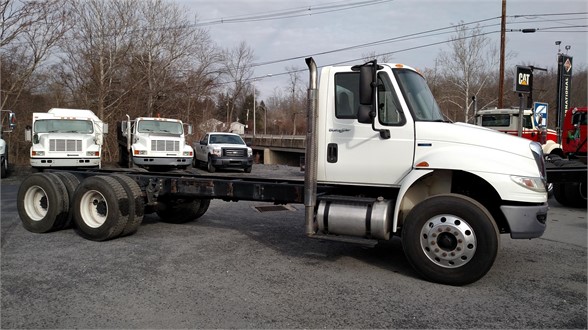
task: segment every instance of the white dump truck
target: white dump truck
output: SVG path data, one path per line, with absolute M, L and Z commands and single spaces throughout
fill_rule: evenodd
M 193 149 L 190 145 L 186 143 L 186 135 L 192 134 L 192 126 L 188 124 L 183 124 L 181 120 L 167 118 L 149 117 L 139 117 L 132 120 L 127 115 L 127 120 L 118 123 L 119 164 L 124 167 L 131 167 L 136 166 L 148 169 L 168 169 L 172 168 L 185 169 L 192 164 L 194 153 Z
M 307 58 L 310 77 L 306 140 L 305 181 L 238 174 L 234 177 L 203 175 L 188 171 L 181 173 L 165 173 L 122 171 L 90 171 L 65 173 L 70 179 L 61 180 L 58 173 L 43 173 L 25 178 L 18 190 L 17 207 L 24 227 L 35 233 L 61 229 L 70 214 L 78 231 L 83 237 L 94 240 L 104 240 L 128 235 L 137 230 L 145 212 L 154 210 L 163 221 L 178 223 L 193 221 L 206 213 L 211 199 L 263 201 L 279 204 L 304 203 L 305 230 L 307 237 L 375 245 L 379 241 L 400 237 L 407 260 L 426 280 L 453 285 L 463 285 L 479 280 L 489 271 L 498 255 L 501 233 L 516 239 L 539 238 L 545 231 L 548 210 L 544 158 L 541 146 L 535 142 L 473 125 L 445 121 L 424 77 L 413 68 L 400 64 L 379 64 L 375 61 L 356 66 L 327 66 L 322 68 L 319 86 L 317 66 L 312 58 Z M 63 196 L 67 186 L 76 179 L 78 183 L 70 200 Z
M 32 120 L 32 126 L 25 131 L 25 140 L 33 143 L 30 149 L 30 163 L 32 168 L 39 170 L 47 168 L 101 168 L 102 146 L 104 142 L 104 136 L 108 130 L 108 124 L 102 122 L 91 110 L 81 109 L 53 108 L 46 113 L 33 113 Z

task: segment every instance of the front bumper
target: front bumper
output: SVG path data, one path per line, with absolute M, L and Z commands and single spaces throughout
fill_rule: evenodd
M 133 156 L 133 164 L 140 166 L 189 166 L 192 162 L 192 157 L 149 157 Z
M 541 205 L 535 206 L 501 206 L 501 209 L 507 220 L 510 228 L 510 236 L 514 239 L 525 239 L 536 238 L 542 236 L 546 228 L 548 205 L 546 202 Z
M 96 167 L 100 166 L 100 158 L 94 158 L 87 157 L 83 158 L 30 158 L 30 166 L 37 168 L 62 167 Z
M 219 168 L 244 168 L 251 167 L 253 163 L 253 157 L 240 158 L 211 156 L 211 161 L 213 166 Z

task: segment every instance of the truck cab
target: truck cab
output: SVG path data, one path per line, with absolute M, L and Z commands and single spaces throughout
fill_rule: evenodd
M 46 113 L 33 113 L 32 128 L 25 131 L 25 140 L 33 143 L 30 149 L 30 163 L 33 168 L 38 169 L 55 167 L 60 168 L 101 168 L 101 149 L 104 142 L 104 136 L 107 132 L 109 126 L 100 120 L 92 111 L 84 109 L 75 109 L 53 108 Z
M 445 275 L 450 274 L 456 282 L 482 277 L 493 261 L 498 244 L 498 233 L 506 233 L 516 239 L 540 237 L 544 231 L 548 208 L 543 151 L 538 143 L 478 126 L 445 120 L 422 75 L 412 68 L 401 64 L 377 64 L 373 61 L 356 67 L 322 67 L 315 97 L 311 86 L 309 98 L 316 98 L 316 120 L 316 141 L 307 142 L 307 182 L 311 182 L 314 171 L 318 184 L 331 185 L 332 193 L 315 195 L 305 193 L 307 212 L 307 234 L 356 236 L 388 239 L 393 235 L 400 235 L 408 258 L 417 271 L 428 278 L 452 284 Z M 483 270 L 477 266 L 476 258 L 486 265 Z M 317 203 L 315 217 L 312 213 L 313 201 Z M 493 256 L 488 259 L 479 253 Z M 306 190 L 313 191 L 310 183 Z
M 540 143 L 542 146 L 544 154 L 551 154 L 562 155 L 562 146 L 557 143 L 557 131 L 546 128 L 546 123 L 540 122 L 541 118 L 536 117 L 531 109 L 523 109 L 522 128 L 522 132 L 521 137 Z M 518 109 L 488 109 L 478 111 L 476 115 L 476 124 L 480 126 L 486 127 L 497 130 L 501 132 L 516 136 L 518 135 L 518 129 L 520 121 Z
M 564 119 L 562 133 L 562 139 L 563 151 L 565 155 L 581 160 L 586 165 L 587 149 L 587 107 L 577 107 L 566 110 Z
M 133 120 L 121 121 L 118 126 L 119 160 L 121 166 L 136 166 L 149 169 L 158 168 L 175 168 L 184 169 L 191 165 L 193 156 L 193 148 L 186 141 L 185 136 L 192 133 L 192 126 L 183 124 L 181 120 L 167 118 L 143 117 L 139 117 Z M 188 126 L 186 131 L 184 126 Z

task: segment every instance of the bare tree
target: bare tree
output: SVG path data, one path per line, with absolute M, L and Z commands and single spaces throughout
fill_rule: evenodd
M 300 74 L 302 70 L 294 66 L 286 67 L 286 71 L 288 72 L 289 76 L 289 84 L 287 88 L 287 91 L 290 96 L 289 105 L 289 112 L 291 116 L 292 120 L 292 134 L 296 136 L 297 128 L 297 117 L 304 113 L 305 107 L 300 103 L 301 97 L 304 93 L 301 83 L 301 78 Z
M 131 32 L 137 27 L 137 15 L 134 9 L 137 3 L 131 0 L 89 0 L 74 2 L 72 19 L 75 26 L 68 35 L 68 40 L 63 45 L 64 52 L 62 72 L 60 73 L 75 99 L 85 107 L 96 109 L 97 115 L 104 120 L 111 116 L 106 112 L 116 105 L 124 94 L 128 92 L 128 88 L 121 86 L 121 79 L 128 53 L 132 46 Z
M 185 71 L 195 64 L 196 70 L 190 73 L 198 79 L 189 79 L 184 82 L 193 82 L 202 81 L 203 85 L 197 87 L 202 90 L 208 89 L 211 83 L 206 84 L 206 76 L 210 75 L 210 66 L 220 58 L 210 46 L 212 43 L 207 32 L 202 29 L 192 27 L 185 17 L 181 8 L 176 5 L 160 0 L 146 1 L 139 4 L 142 26 L 135 42 L 133 54 L 133 62 L 139 66 L 144 84 L 142 89 L 146 104 L 144 110 L 145 114 L 152 116 L 164 103 L 174 99 L 171 95 L 179 89 L 184 89 L 185 84 L 177 84 Z M 193 54 L 200 54 L 199 63 L 194 63 Z M 185 112 L 180 110 L 176 117 L 182 117 Z
M 371 52 L 363 53 L 361 55 L 364 62 L 366 62 L 371 61 L 375 59 L 380 63 L 388 63 L 392 62 L 393 58 L 394 57 L 390 54 L 378 54 L 377 55 L 375 51 L 369 51 Z
M 52 50 L 70 27 L 66 20 L 68 4 L 67 2 L 57 0 L 28 2 L 20 1 L 5 0 L 0 3 L 0 12 L 2 19 L 0 26 L 0 58 L 2 82 L 2 88 L 0 108 L 12 107 L 17 103 L 24 88 L 35 89 L 31 84 L 33 75 L 50 55 Z
M 466 123 L 472 118 L 473 112 L 473 106 L 471 97 L 479 94 L 490 82 L 493 76 L 492 73 L 498 62 L 497 49 L 490 44 L 487 37 L 483 34 L 479 26 L 470 28 L 464 24 L 459 24 L 456 28 L 456 33 L 451 38 L 449 42 L 450 51 L 441 51 L 438 58 L 442 74 L 451 87 L 447 91 L 453 91 L 453 93 L 447 92 L 442 96 L 440 102 L 446 102 L 458 108 L 463 115 L 463 119 Z
M 227 116 L 226 120 L 228 125 L 234 120 L 235 104 L 237 102 L 243 102 L 248 85 L 248 81 L 253 74 L 252 63 L 254 59 L 254 52 L 245 42 L 241 42 L 238 46 L 233 49 L 228 50 L 224 52 L 223 72 L 225 77 L 225 80 L 229 87 L 227 89 L 229 96 L 229 105 L 227 109 Z

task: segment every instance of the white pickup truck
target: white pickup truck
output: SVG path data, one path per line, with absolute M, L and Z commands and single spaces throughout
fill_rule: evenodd
M 207 170 L 212 173 L 218 168 L 241 168 L 247 173 L 251 173 L 253 161 L 252 151 L 238 134 L 217 132 L 208 133 L 194 146 L 195 154 L 193 166 L 196 167 L 201 164 L 206 164 Z

